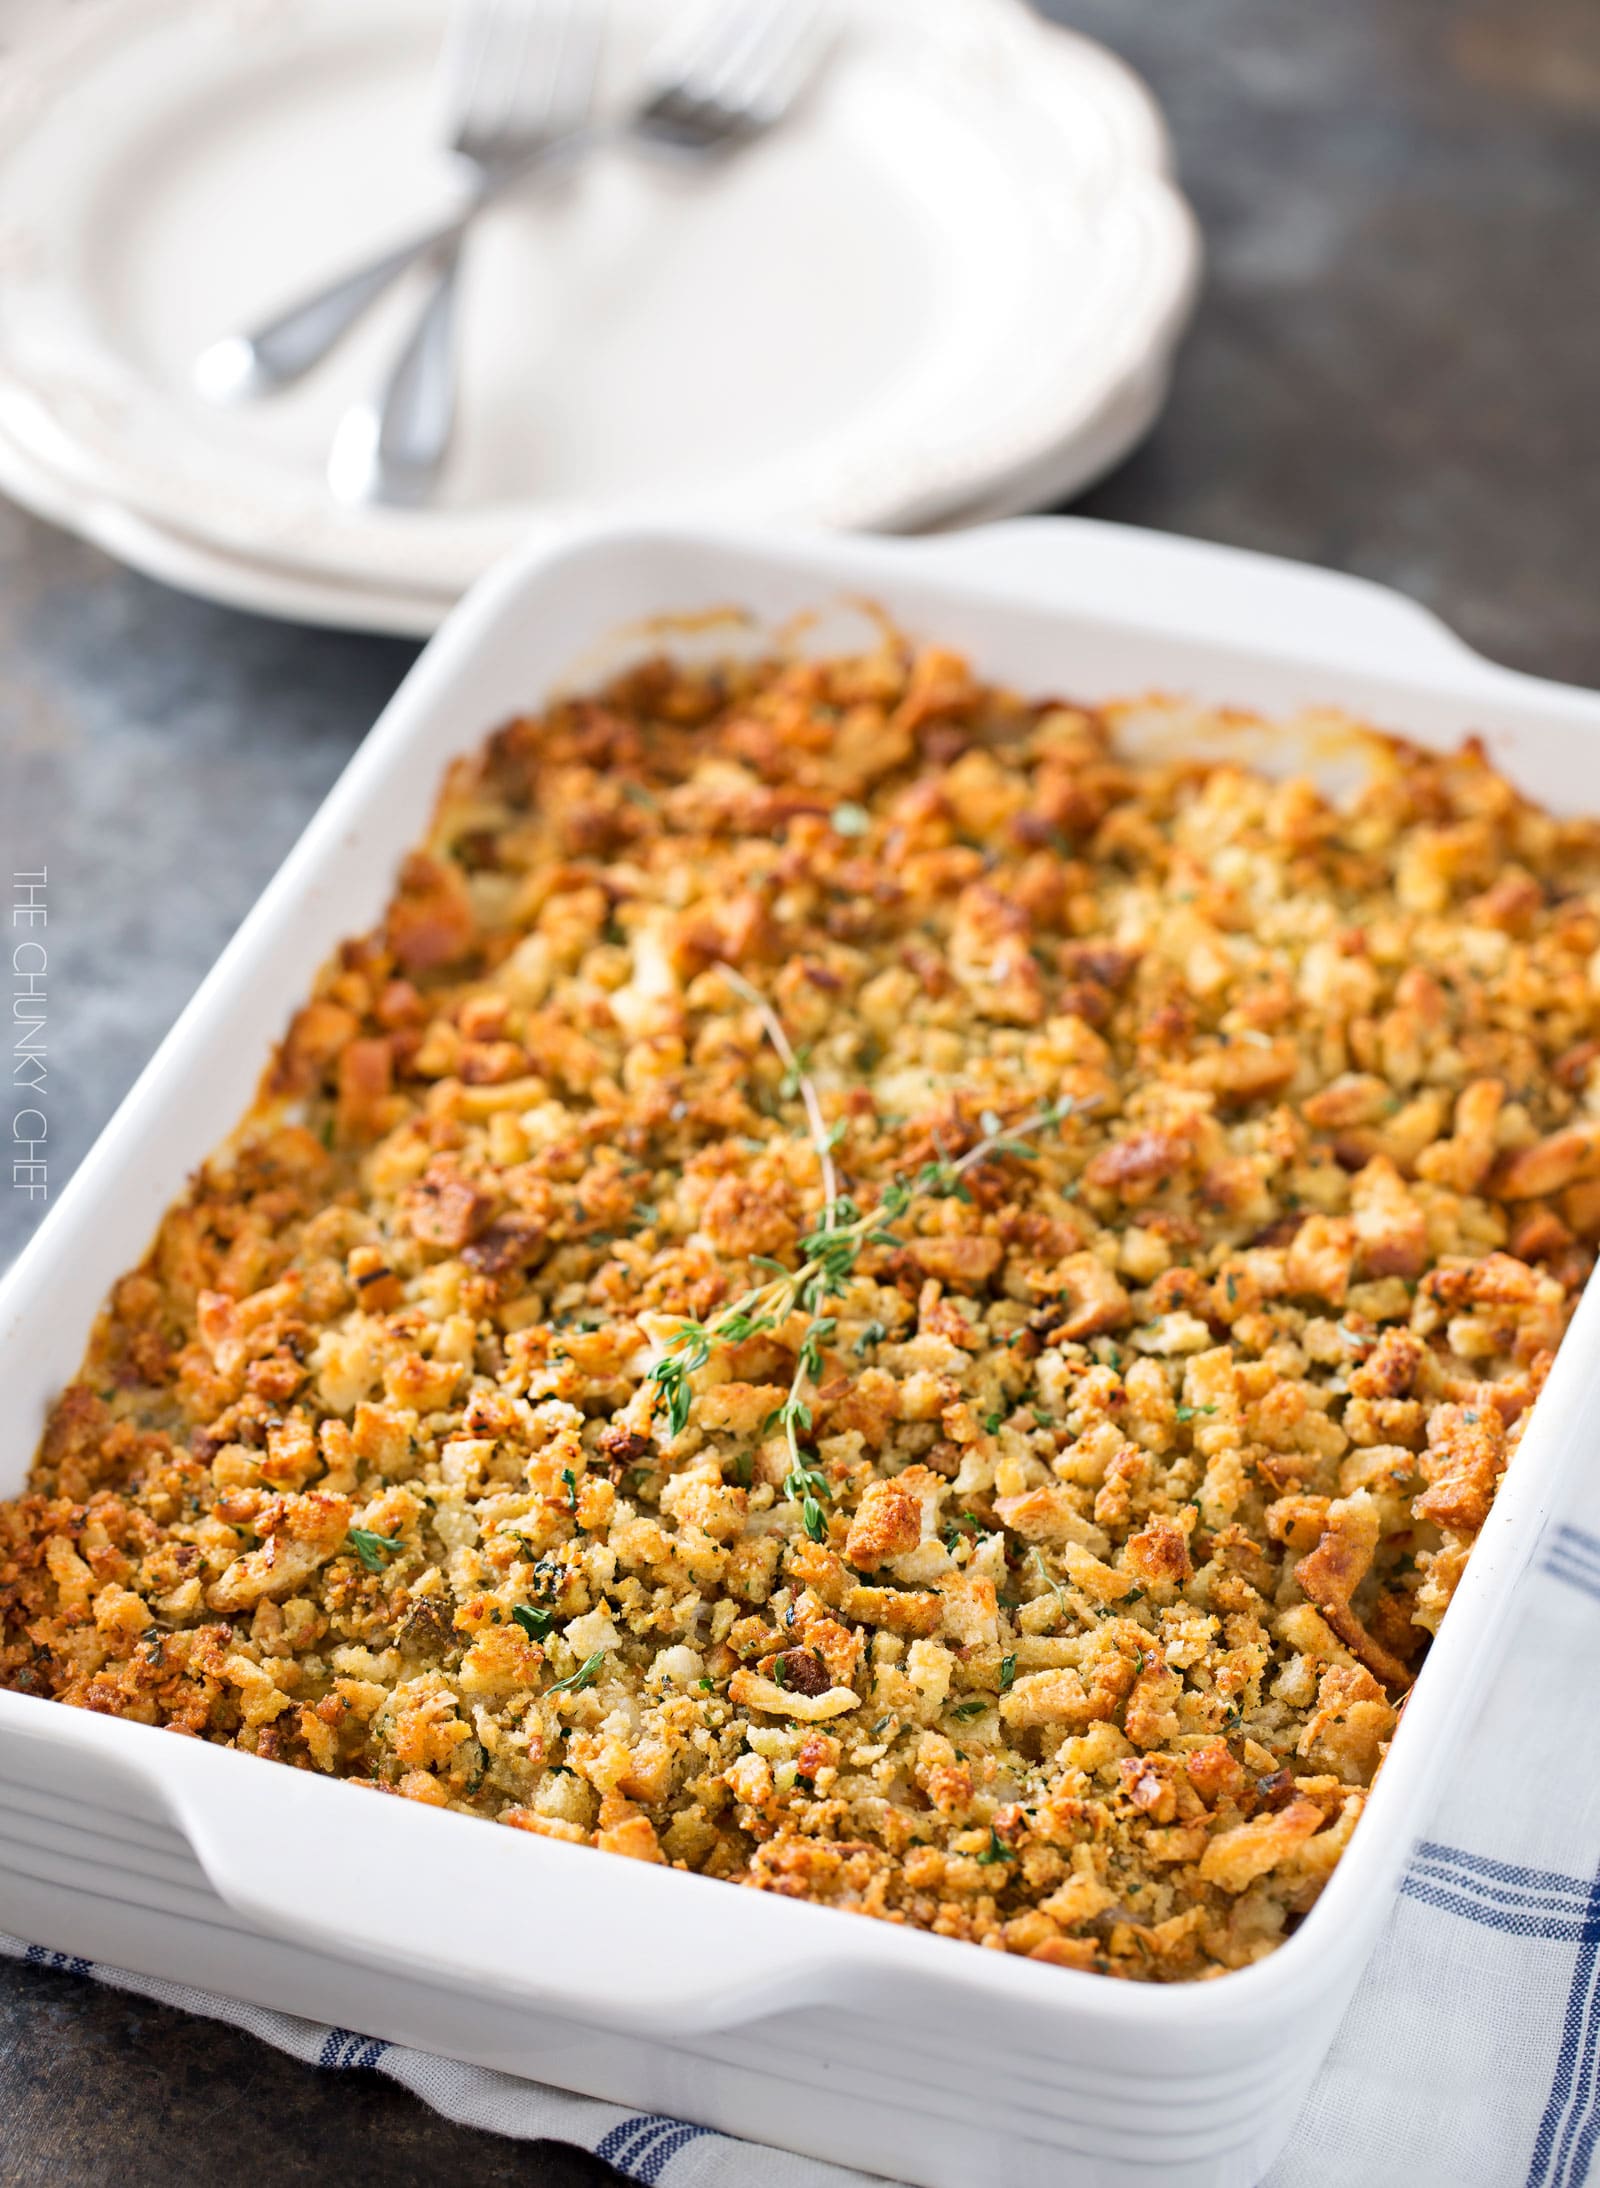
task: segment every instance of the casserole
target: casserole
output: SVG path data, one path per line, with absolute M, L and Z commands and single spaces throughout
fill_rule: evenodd
M 74 1856 L 108 1895 L 242 1930 L 237 1981 L 214 1959 L 209 1977 L 135 1939 L 143 1964 L 261 1997 L 286 1937 L 330 1959 L 394 1971 L 367 2007 L 338 2018 L 926 2182 L 1053 2177 L 1070 2150 L 1087 2178 L 1243 2181 L 1257 2176 L 1284 2132 L 1357 1974 L 1419 1815 L 1408 1805 L 1442 1753 L 1474 1649 L 1485 1642 L 1583 1405 L 1578 1336 L 1562 1353 L 1353 1847 L 1300 1934 L 1267 1965 L 1159 1999 L 865 1924 L 847 1929 L 817 1908 L 706 1894 L 704 1882 L 611 1863 L 585 1885 L 567 1846 L 484 1848 L 463 1878 L 455 1825 L 285 1774 L 277 1794 L 238 1758 L 4 1696 L 14 1875 L 68 1886 Z M 1054 523 L 914 547 L 764 544 L 727 537 L 602 534 L 532 554 L 477 596 L 428 655 L 7 1288 L 3 1330 L 23 1450 L 110 1277 L 135 1257 L 196 1147 L 213 1144 L 245 1104 L 257 1062 L 334 938 L 371 923 L 398 853 L 419 834 L 442 762 L 561 675 L 592 675 L 571 646 L 629 616 L 740 601 L 769 623 L 842 594 L 871 594 L 903 627 L 964 647 L 984 674 L 1093 696 L 1158 683 L 1279 713 L 1327 701 L 1439 745 L 1475 726 L 1522 789 L 1560 806 L 1563 730 L 1597 716 L 1594 703 L 1477 665 L 1417 613 L 1360 587 L 1206 550 Z M 41 1900 L 32 1920 L 7 1896 L 0 1920 L 80 1950 L 64 1900 Z M 327 2012 L 327 1990 L 284 1991 L 281 1968 L 270 2001 Z M 91 1214 L 91 1187 L 121 1162 L 126 1188 Z M 108 1805 L 168 1828 L 120 1836 Z M 196 1902 L 196 1861 L 215 1898 Z

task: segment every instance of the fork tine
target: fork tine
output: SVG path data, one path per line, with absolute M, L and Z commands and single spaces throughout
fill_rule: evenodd
M 825 19 L 821 0 L 725 0 L 697 18 L 689 36 L 670 40 L 656 53 L 650 72 L 650 89 L 636 117 L 636 126 L 666 134 L 667 139 L 709 146 L 761 131 L 781 119 L 811 76 L 822 49 L 818 33 Z
M 494 128 L 505 76 L 508 9 L 504 0 L 457 0 L 451 15 L 452 28 L 460 21 L 459 50 L 467 62 L 458 81 L 459 97 L 451 140 L 453 148 L 471 158 L 475 145 Z
M 501 33 L 492 57 L 493 72 L 485 90 L 493 102 L 490 118 L 482 133 L 486 142 L 498 141 L 517 124 L 519 106 L 525 99 L 530 76 L 535 80 L 535 101 L 545 94 L 540 70 L 529 66 L 543 40 L 545 8 L 525 0 L 502 0 L 495 14 Z
M 587 115 L 592 100 L 599 66 L 603 22 L 598 0 L 573 0 L 562 65 L 552 84 L 551 127 L 559 131 L 579 126 Z
M 570 100 L 577 79 L 573 63 L 581 62 L 586 27 L 593 13 L 579 0 L 542 0 L 531 8 L 526 0 L 520 0 L 521 11 L 529 18 L 521 75 L 508 84 L 503 130 L 525 136 L 552 133 Z
M 440 133 L 453 147 L 468 124 L 484 63 L 496 0 L 457 0 L 448 13 L 437 78 L 440 85 Z
M 685 71 L 684 90 L 690 97 L 716 106 L 729 103 L 730 90 L 759 55 L 780 17 L 783 0 L 725 0 L 713 20 L 712 30 L 720 29 L 723 35 L 702 58 L 698 71 Z
M 821 54 L 822 9 L 810 0 L 788 0 L 771 37 L 749 56 L 741 73 L 723 89 L 723 103 L 744 113 L 760 126 L 770 126 L 781 118 L 805 86 Z
M 652 91 L 698 97 L 701 86 L 719 69 L 730 46 L 748 27 L 751 0 L 718 0 L 716 4 L 689 11 L 688 18 L 670 29 L 651 53 L 647 74 Z
M 481 19 L 482 28 L 470 87 L 453 140 L 456 151 L 485 165 L 522 156 L 543 140 L 576 129 L 587 112 L 599 55 L 600 19 L 598 0 L 465 0 Z

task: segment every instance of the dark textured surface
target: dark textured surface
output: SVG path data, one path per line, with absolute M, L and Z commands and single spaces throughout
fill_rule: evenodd
M 1129 55 L 1163 98 L 1210 252 L 1207 292 L 1166 414 L 1146 447 L 1080 505 L 1093 513 L 1320 561 L 1396 584 L 1435 608 L 1486 653 L 1540 673 L 1600 684 L 1600 222 L 1600 12 L 1587 0 L 1353 0 L 1313 10 L 1258 0 L 1055 0 L 1052 12 Z M 288 629 L 181 598 L 0 506 L 0 857 L 50 870 L 52 1184 L 57 1190 L 279 860 L 412 656 L 404 643 Z M 230 2032 L 58 1975 L 0 1965 L 0 2182 L 33 2188 L 166 2188 L 232 2176 L 251 2183 L 594 2180 L 601 2168 L 452 2127 L 374 2076 L 322 2076 Z M 0 1255 L 21 1245 L 31 1217 L 10 1193 L 0 1205 Z
M 86 1977 L 7 1965 L 0 2000 L 0 2181 L 8 2188 L 240 2188 L 393 2188 L 397 2182 L 451 2182 L 455 2188 L 505 2188 L 536 2181 L 540 2188 L 603 2188 L 620 2180 L 612 2168 L 566 2145 L 521 2143 L 454 2125 L 375 2072 L 326 2073 L 298 2064 L 241 2033 L 99 1985 Z

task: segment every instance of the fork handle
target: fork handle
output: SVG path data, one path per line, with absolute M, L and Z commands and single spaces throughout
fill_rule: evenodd
M 456 407 L 455 321 L 464 235 L 460 233 L 439 248 L 437 269 L 421 307 L 384 380 L 374 394 L 347 409 L 335 433 L 328 464 L 328 482 L 337 499 L 352 504 L 416 505 L 428 499 L 449 443 Z
M 294 382 L 320 362 L 373 303 L 418 260 L 458 241 L 471 219 L 501 184 L 489 180 L 461 211 L 307 294 L 252 330 L 226 335 L 203 352 L 194 369 L 197 389 L 214 402 L 224 403 L 265 395 Z
M 479 167 L 472 196 L 456 213 L 353 268 L 287 306 L 255 328 L 225 335 L 202 353 L 194 368 L 195 387 L 210 401 L 225 404 L 269 394 L 296 381 L 320 362 L 376 300 L 417 261 L 458 241 L 482 209 L 533 170 L 563 171 L 601 140 L 603 133 L 584 126 L 514 162 Z

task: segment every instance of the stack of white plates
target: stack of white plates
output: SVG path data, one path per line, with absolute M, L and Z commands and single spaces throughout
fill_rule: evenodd
M 375 379 L 414 300 L 402 292 L 323 371 L 266 404 L 216 412 L 192 392 L 191 362 L 205 344 L 448 208 L 460 184 L 433 145 L 430 82 L 445 0 L 80 0 L 48 11 L 0 53 L 0 488 L 158 577 L 246 607 L 354 627 L 426 633 L 481 570 L 533 526 L 599 513 L 678 514 L 906 530 L 988 518 L 1058 501 L 1116 461 L 1153 421 L 1196 282 L 1198 245 L 1150 96 L 1114 57 L 1006 0 L 850 0 L 840 44 L 814 91 L 783 129 L 715 166 L 686 170 L 621 147 L 600 152 L 568 183 L 528 186 L 484 215 L 466 260 L 460 429 L 436 503 L 422 511 L 341 509 L 323 485 L 334 422 Z M 662 0 L 617 0 L 607 44 L 614 89 L 634 78 L 665 17 Z

